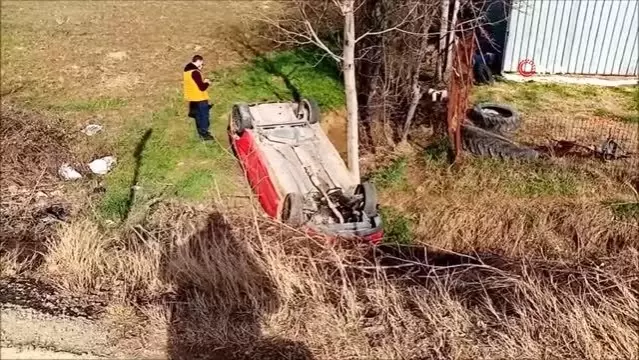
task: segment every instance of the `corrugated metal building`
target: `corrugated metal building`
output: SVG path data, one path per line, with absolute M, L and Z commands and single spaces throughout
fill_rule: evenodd
M 633 76 L 639 75 L 638 65 L 639 61 L 639 1 L 635 0 L 515 0 L 506 25 L 507 29 L 506 43 L 502 54 L 502 72 L 516 72 L 520 61 L 527 59 L 534 62 L 537 73 Z

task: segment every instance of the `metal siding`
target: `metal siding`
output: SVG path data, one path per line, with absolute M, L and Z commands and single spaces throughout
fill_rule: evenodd
M 516 0 L 510 15 L 506 45 L 503 62 L 503 72 L 516 72 L 520 61 L 526 59 L 534 61 L 538 73 L 563 73 L 572 74 L 638 76 L 639 58 L 639 1 L 635 0 Z

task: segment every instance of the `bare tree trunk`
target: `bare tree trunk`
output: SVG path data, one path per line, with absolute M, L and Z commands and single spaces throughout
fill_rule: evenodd
M 419 69 L 416 69 L 415 73 L 413 76 L 413 96 L 411 102 L 404 125 L 401 141 L 406 142 L 412 121 L 414 117 L 415 113 L 423 94 L 419 85 Z
M 450 0 L 441 0 L 441 13 L 440 20 L 439 43 L 439 55 L 436 74 L 438 81 L 442 81 L 443 77 L 442 73 L 445 67 L 445 53 L 447 40 L 448 22 L 449 9 L 450 5 Z
M 446 65 L 444 73 L 444 78 L 447 82 L 452 70 L 453 50 L 455 46 L 455 31 L 457 20 L 458 13 L 459 9 L 459 0 L 454 0 L 453 9 L 452 20 L 450 25 L 450 29 L 448 35 L 448 44 L 446 60 Z
M 406 142 L 407 140 L 409 130 L 417 108 L 424 92 L 421 89 L 419 85 L 419 79 L 422 67 L 428 46 L 428 33 L 430 25 L 432 22 L 428 16 L 424 16 L 422 22 L 422 30 L 423 32 L 419 52 L 412 79 L 412 98 L 406 118 L 401 139 L 402 142 Z
M 360 182 L 359 159 L 358 110 L 358 104 L 356 84 L 355 61 L 355 33 L 354 10 L 354 0 L 346 0 L 343 2 L 344 24 L 343 65 L 347 114 L 347 148 L 348 166 L 354 179 Z

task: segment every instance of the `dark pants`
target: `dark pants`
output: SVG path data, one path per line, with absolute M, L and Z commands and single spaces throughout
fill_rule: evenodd
M 200 136 L 209 136 L 209 126 L 210 125 L 209 114 L 210 109 L 212 106 L 206 101 L 192 102 L 189 103 L 189 116 L 195 119 L 197 131 Z

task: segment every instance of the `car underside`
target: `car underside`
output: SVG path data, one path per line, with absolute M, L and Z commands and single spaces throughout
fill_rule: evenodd
M 239 140 L 250 141 L 251 145 L 246 147 L 243 166 L 255 191 L 259 191 L 263 184 L 259 174 L 251 174 L 256 169 L 246 168 L 249 161 L 255 168 L 256 160 L 249 157 L 258 158 L 267 170 L 268 177 L 278 194 L 277 204 L 278 212 L 277 217 L 292 226 L 307 226 L 317 231 L 333 235 L 366 237 L 376 234 L 381 235 L 381 219 L 377 211 L 377 202 L 375 189 L 371 183 L 360 184 L 351 175 L 337 151 L 319 125 L 319 110 L 316 104 L 308 99 L 298 103 L 270 103 L 249 105 L 239 104 L 234 106 L 230 125 L 237 153 Z M 260 200 L 265 206 L 264 201 L 272 201 L 268 199 Z

